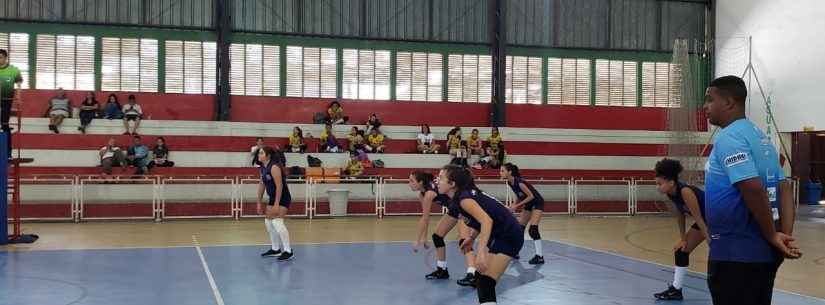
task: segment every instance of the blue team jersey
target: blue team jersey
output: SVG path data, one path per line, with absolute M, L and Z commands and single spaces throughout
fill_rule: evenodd
M 451 204 L 451 210 L 454 209 L 460 213 L 460 219 L 464 221 L 467 226 L 475 230 L 480 232 L 481 227 L 480 223 L 462 208 L 460 204 L 461 200 L 466 199 L 474 199 L 484 211 L 493 220 L 493 225 L 491 235 L 491 239 L 504 238 L 512 238 L 513 235 L 523 237 L 523 232 L 521 227 L 511 211 L 504 206 L 501 202 L 489 195 L 478 190 L 471 190 L 457 194 Z
M 544 200 L 540 193 L 529 183 L 525 181 L 520 177 L 514 177 L 512 185 L 508 181 L 508 185 L 519 200 L 522 200 L 527 197 L 526 193 L 521 190 L 520 184 L 525 184 L 532 194 L 534 199 L 530 202 L 526 204 L 543 204 Z
M 686 187 L 692 190 L 695 194 L 701 215 L 702 219 L 705 220 L 705 196 L 704 191 L 695 186 L 677 182 L 677 186 L 676 191 L 674 195 L 667 195 L 669 199 L 673 202 L 679 212 L 683 214 L 690 215 L 694 217 L 697 216 L 692 215 L 688 207 L 687 207 L 681 192 Z
M 438 193 L 436 184 L 434 182 L 424 185 L 425 189 L 421 193 L 422 197 L 429 191 L 436 193 L 436 197 L 432 201 L 441 206 L 448 209 L 447 215 L 454 218 L 458 218 L 458 211 L 454 210 L 454 208 L 451 208 L 450 199 L 447 195 Z
M 717 261 L 756 262 L 772 262 L 775 258 L 773 248 L 763 237 L 759 226 L 751 214 L 735 183 L 758 177 L 766 189 L 772 209 L 774 222 L 778 219 L 778 183 L 786 178 L 779 164 L 778 155 L 769 138 L 750 121 L 746 119 L 739 119 L 721 130 L 714 141 L 712 150 L 705 167 L 705 214 L 709 233 L 711 237 L 709 259 Z
M 265 187 L 266 192 L 269 198 L 268 205 L 273 205 L 275 204 L 274 200 L 276 195 L 276 185 L 272 176 L 271 171 L 272 167 L 276 166 L 275 163 L 270 161 L 266 166 L 262 166 L 259 168 L 261 176 L 261 180 Z M 280 202 L 277 203 L 280 205 L 289 205 L 291 202 L 291 195 L 287 186 L 287 181 L 285 172 L 281 169 L 281 176 L 282 184 L 283 188 Z

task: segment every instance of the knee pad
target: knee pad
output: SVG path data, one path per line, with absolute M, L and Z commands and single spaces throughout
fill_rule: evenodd
M 530 225 L 529 229 L 528 230 L 529 236 L 534 240 L 541 240 L 541 237 L 537 225 Z
M 476 272 L 476 284 L 478 296 L 479 303 L 482 304 L 493 302 L 496 302 L 496 293 L 495 291 L 496 281 L 490 277 L 486 275 Z
M 678 267 L 685 267 L 689 266 L 689 253 L 685 252 L 680 249 L 674 253 L 675 255 L 675 265 Z
M 436 248 L 442 248 L 446 246 L 443 237 L 440 236 L 434 233 L 432 236 L 433 243 Z

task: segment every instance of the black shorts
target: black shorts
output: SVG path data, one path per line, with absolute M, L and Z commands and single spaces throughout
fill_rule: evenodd
M 524 243 L 524 238 L 523 233 L 519 228 L 515 228 L 500 236 L 491 236 L 488 245 L 489 253 L 494 254 L 503 254 L 515 259 L 518 255 Z
M 533 201 L 526 203 L 524 207 L 524 210 L 529 211 L 538 210 L 543 211 L 544 209 L 544 201 L 542 200 L 533 200 Z
M 723 261 L 709 261 L 707 282 L 714 305 L 740 304 L 759 305 L 766 305 L 771 304 L 773 288 L 776 275 L 779 267 L 783 260 L 778 258 L 775 262 L 755 263 L 750 263 Z
M 289 208 L 291 203 L 291 198 L 282 198 L 281 203 L 280 201 L 279 205 L 284 207 Z M 269 196 L 268 206 L 274 206 L 275 204 L 275 196 Z
M 128 121 L 135 121 L 139 119 L 140 117 L 140 115 L 125 115 L 124 118 L 125 119 Z

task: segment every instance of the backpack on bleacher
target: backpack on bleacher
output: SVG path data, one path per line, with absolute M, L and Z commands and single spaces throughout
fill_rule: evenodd
M 322 161 L 318 158 L 308 155 L 307 156 L 307 161 L 308 167 L 321 167 L 322 163 Z

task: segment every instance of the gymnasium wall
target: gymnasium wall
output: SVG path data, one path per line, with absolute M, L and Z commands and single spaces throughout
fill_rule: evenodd
M 822 16 L 825 11 L 825 2 L 817 0 L 780 1 L 764 0 L 727 0 L 716 2 L 716 76 L 741 75 L 748 61 L 747 36 L 753 36 L 752 53 L 753 61 L 759 80 L 766 92 L 771 97 L 774 116 L 781 132 L 802 131 L 804 126 L 812 126 L 818 130 L 825 130 L 825 106 L 821 90 L 825 62 L 822 57 L 822 51 L 825 47 L 825 38 L 821 34 L 825 21 Z M 754 80 L 751 87 L 748 114 L 751 119 L 764 127 L 767 123 L 764 103 Z

